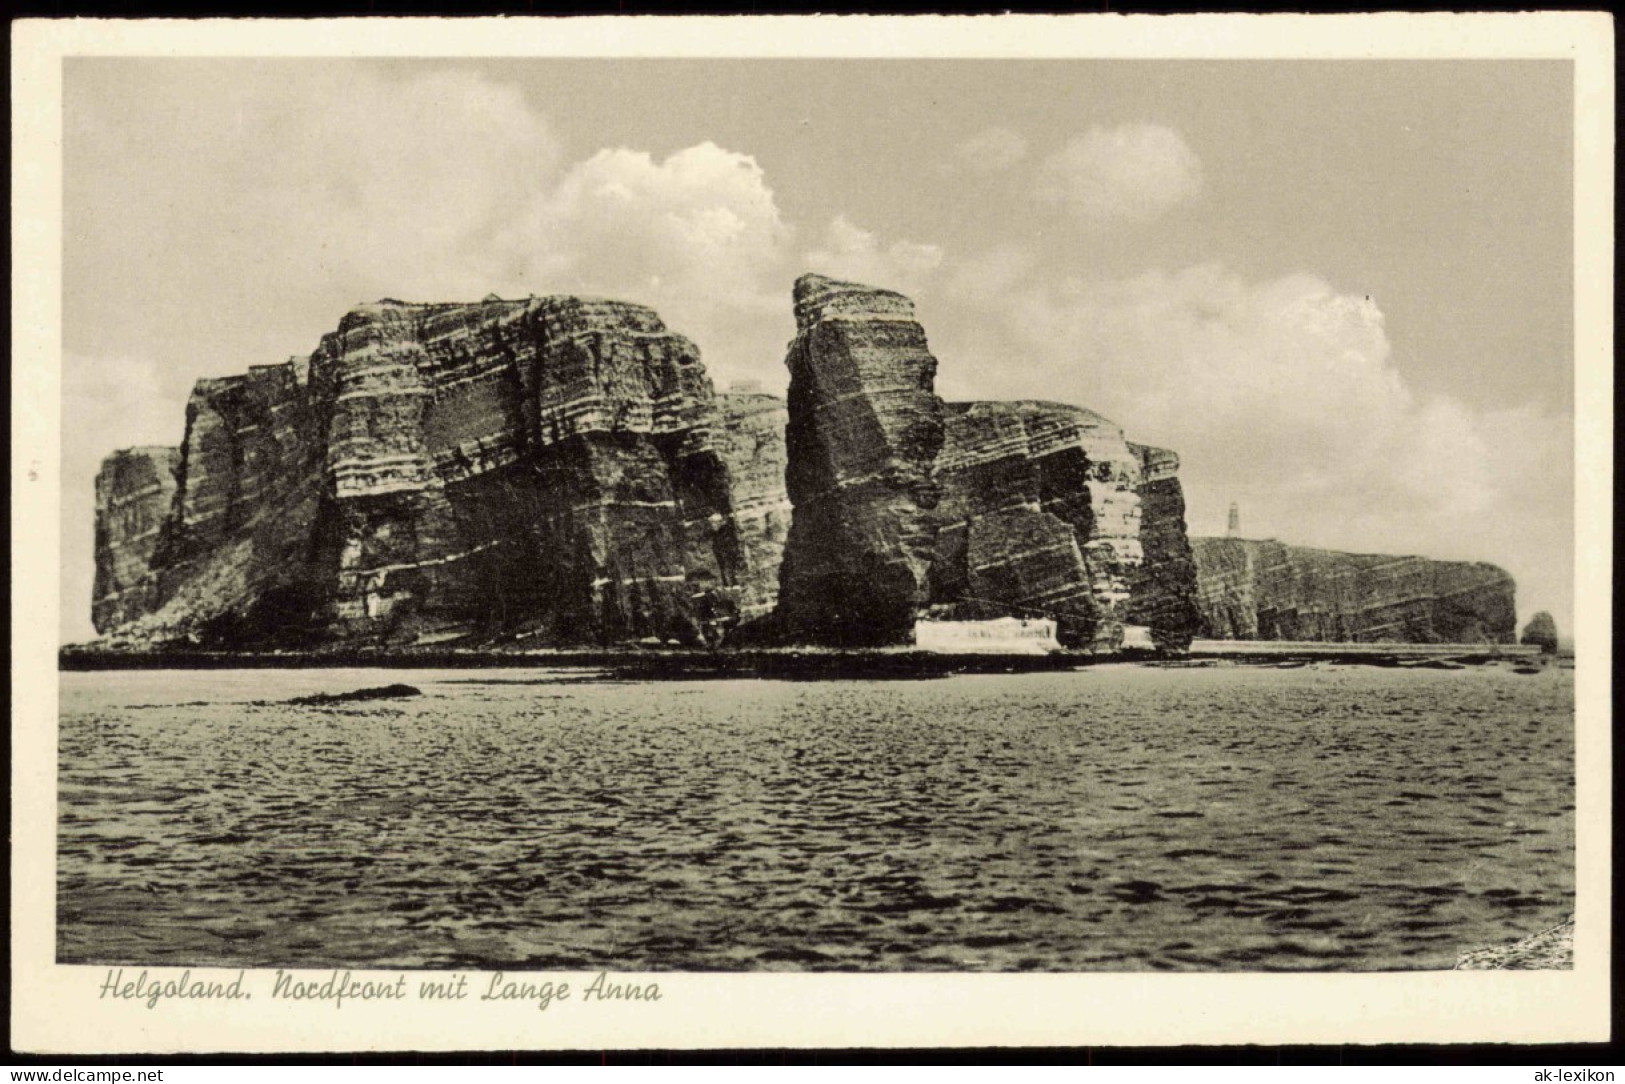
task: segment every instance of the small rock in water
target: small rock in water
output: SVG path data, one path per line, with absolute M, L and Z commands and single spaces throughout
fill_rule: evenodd
M 296 705 L 319 705 L 411 697 L 421 695 L 421 691 L 413 686 L 398 683 L 385 686 L 368 688 L 345 693 L 334 694 L 320 693 L 309 696 L 293 698 L 287 702 Z
M 1558 632 L 1554 620 L 1549 612 L 1542 611 L 1534 615 L 1523 631 L 1519 642 L 1522 644 L 1539 646 L 1544 654 L 1556 654 L 1559 646 Z

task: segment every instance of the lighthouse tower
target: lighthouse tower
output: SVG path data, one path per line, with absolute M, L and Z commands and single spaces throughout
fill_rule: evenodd
M 1240 531 L 1239 508 L 1237 503 L 1232 502 L 1229 508 L 1227 531 L 1227 537 L 1234 538 L 1240 537 Z

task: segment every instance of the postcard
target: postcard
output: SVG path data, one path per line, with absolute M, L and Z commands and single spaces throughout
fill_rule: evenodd
M 13 31 L 13 1034 L 18 1049 L 56 1054 L 556 1049 L 1580 1042 L 1609 1034 L 1613 59 L 1606 15 L 1501 15 L 841 17 L 23 21 Z

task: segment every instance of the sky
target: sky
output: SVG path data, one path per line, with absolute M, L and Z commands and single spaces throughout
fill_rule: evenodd
M 309 353 L 351 306 L 385 297 L 427 302 L 579 292 L 647 303 L 697 344 L 719 389 L 744 378 L 783 390 L 794 278 L 811 270 L 902 291 L 913 298 L 939 366 L 937 389 L 945 398 L 1044 398 L 1084 405 L 1122 424 L 1129 439 L 1179 451 L 1191 534 L 1223 534 L 1230 502 L 1239 504 L 1243 535 L 1328 548 L 1496 562 L 1517 578 L 1520 623 L 1544 608 L 1567 636 L 1573 622 L 1573 67 L 1565 61 L 731 60 L 232 60 L 73 58 L 64 65 L 63 639 L 90 639 L 94 477 L 100 459 L 120 446 L 180 443 L 192 383 Z

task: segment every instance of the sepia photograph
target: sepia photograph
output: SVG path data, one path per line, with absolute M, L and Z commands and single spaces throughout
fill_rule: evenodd
M 534 1019 L 569 980 L 576 1010 L 665 1011 L 687 977 L 975 979 L 979 976 L 1380 976 L 1465 984 L 1454 972 L 1539 971 L 1555 984 L 1607 973 L 1606 839 L 1587 827 L 1577 775 L 1607 771 L 1607 704 L 1581 704 L 1576 680 L 1608 681 L 1607 578 L 1577 590 L 1577 488 L 1599 477 L 1577 428 L 1577 385 L 1609 358 L 1581 348 L 1580 291 L 1613 287 L 1576 246 L 1587 139 L 1573 49 L 1465 56 L 1000 54 L 666 55 L 379 48 L 237 56 L 207 38 L 175 53 L 99 48 L 59 57 L 56 382 L 55 545 L 29 636 L 49 649 L 42 742 L 43 964 L 102 1012 L 155 1018 L 182 1001 L 392 1012 L 396 1001 L 514 1002 Z M 1586 847 L 1603 862 L 1599 896 L 1580 891 Z M 1609 794 L 1592 789 L 1589 823 L 1606 833 Z

